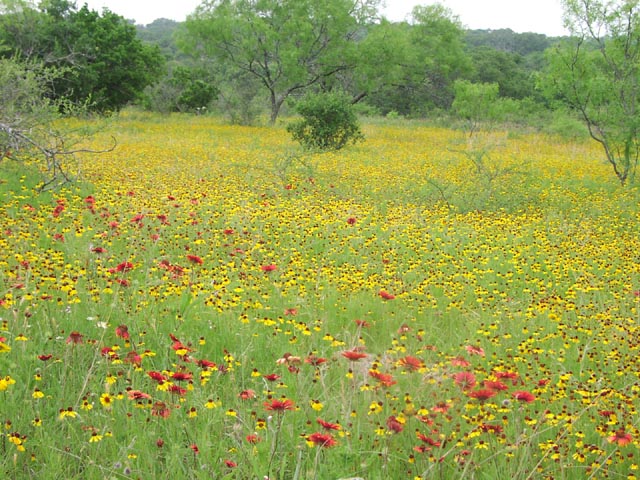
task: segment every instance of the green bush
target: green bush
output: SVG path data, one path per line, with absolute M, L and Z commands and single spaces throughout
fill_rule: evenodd
M 349 143 L 355 143 L 364 138 L 361 132 L 356 114 L 348 96 L 342 93 L 322 93 L 308 95 L 298 102 L 295 109 L 303 118 L 287 125 L 287 131 L 292 134 L 293 139 L 299 142 L 303 147 L 313 150 L 339 150 Z

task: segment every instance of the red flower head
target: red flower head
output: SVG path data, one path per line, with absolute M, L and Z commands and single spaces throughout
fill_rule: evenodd
M 525 391 L 516 391 L 512 393 L 513 398 L 521 402 L 527 403 L 531 403 L 535 400 L 535 396 L 529 392 Z
M 367 357 L 368 355 L 367 353 L 361 352 L 357 350 L 349 350 L 341 352 L 342 356 L 343 356 L 349 360 L 354 361 L 356 361 Z
M 188 261 L 189 261 L 194 264 L 201 265 L 204 263 L 203 259 L 200 257 L 196 255 L 190 254 L 189 253 L 186 257 Z
M 419 370 L 425 366 L 424 362 L 417 358 L 412 356 L 407 356 L 398 360 L 398 364 L 408 370 L 413 371 Z
M 472 373 L 468 372 L 459 372 L 454 375 L 454 380 L 457 385 L 464 390 L 469 390 L 476 386 L 476 381 L 475 377 Z
M 128 331 L 128 327 L 125 325 L 121 325 L 116 328 L 115 332 L 117 337 L 127 340 L 131 339 L 130 338 L 130 335 Z
M 274 264 L 270 264 L 268 265 L 264 265 L 260 267 L 263 272 L 271 272 L 277 269 L 277 266 Z
M 171 375 L 172 379 L 176 381 L 185 381 L 192 380 L 193 376 L 191 373 L 187 372 L 176 372 Z
M 326 448 L 334 447 L 337 443 L 334 437 L 327 433 L 314 433 L 307 437 L 308 441 L 316 446 Z
M 76 331 L 72 331 L 74 332 L 71 332 L 66 340 L 67 345 L 68 344 L 81 344 L 83 341 L 83 335 Z
M 386 419 L 386 424 L 389 430 L 395 433 L 400 433 L 403 429 L 404 427 L 402 423 L 398 421 L 398 420 L 395 416 L 391 416 Z
M 392 374 L 387 374 L 379 372 L 376 370 L 370 370 L 369 375 L 379 381 L 384 387 L 389 387 L 397 383 L 393 378 Z
M 356 222 L 357 221 L 355 217 L 351 217 L 347 218 L 347 223 L 350 225 L 354 225 Z
M 126 262 L 126 261 L 119 264 L 115 267 L 115 271 L 118 272 L 122 272 L 124 273 L 129 271 L 133 269 L 134 265 L 130 262 Z
M 485 356 L 485 352 L 484 351 L 481 347 L 472 345 L 465 346 L 465 350 L 469 353 L 473 355 Z
M 502 382 L 489 380 L 484 380 L 483 383 L 484 387 L 491 390 L 497 391 L 501 391 L 506 390 L 508 389 L 507 385 L 503 384 Z
M 264 403 L 265 408 L 270 411 L 283 412 L 286 410 L 294 410 L 294 404 L 291 400 L 287 399 L 277 400 L 279 399 L 274 399 L 269 402 Z
M 164 418 L 168 418 L 170 415 L 170 410 L 164 402 L 158 401 L 156 402 L 155 402 L 152 408 L 151 412 L 153 416 L 158 416 Z
M 160 383 L 164 383 L 167 379 L 164 375 L 159 372 L 155 371 L 149 371 L 151 372 L 147 372 L 148 376 L 154 380 Z
M 479 390 L 472 391 L 467 394 L 467 395 L 472 398 L 479 400 L 481 402 L 483 402 L 495 396 L 496 394 L 495 390 L 489 389 L 481 389 Z
M 268 381 L 269 381 L 273 382 L 278 380 L 282 377 L 281 376 L 275 373 L 270 374 L 264 375 L 264 378 Z
M 249 389 L 245 390 L 244 390 L 238 394 L 238 397 L 242 399 L 243 400 L 247 400 L 252 399 L 256 397 L 256 394 L 254 390 Z
M 391 294 L 384 290 L 380 290 L 379 293 L 379 295 L 382 299 L 387 300 L 393 300 L 396 298 L 395 295 Z
M 319 418 L 318 417 L 317 422 L 317 423 L 321 425 L 325 430 L 341 430 L 341 425 L 328 422 L 327 422 Z
M 607 439 L 609 443 L 615 443 L 620 446 L 624 446 L 632 442 L 633 438 L 631 434 L 625 433 L 624 429 L 618 429 L 614 435 L 608 437 Z

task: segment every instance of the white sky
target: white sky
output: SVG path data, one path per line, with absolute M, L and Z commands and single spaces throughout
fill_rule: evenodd
M 562 26 L 562 11 L 559 0 L 441 0 L 440 3 L 451 9 L 454 14 L 458 16 L 465 27 L 473 29 L 489 29 L 510 28 L 517 32 L 535 32 L 554 36 L 567 34 Z M 138 24 L 147 24 L 158 18 L 166 18 L 182 21 L 202 2 L 198 0 L 77 0 L 78 7 L 86 3 L 91 9 L 99 11 L 104 7 L 128 19 L 135 19 Z M 437 2 L 430 0 L 386 0 L 386 7 L 382 13 L 391 20 L 404 20 L 415 5 L 429 5 Z

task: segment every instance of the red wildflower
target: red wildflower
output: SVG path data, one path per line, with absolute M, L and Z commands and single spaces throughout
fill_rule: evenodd
M 205 359 L 199 359 L 201 360 L 197 360 L 196 364 L 202 368 L 211 369 L 216 367 L 216 363 L 213 362 Z
M 46 361 L 52 358 L 52 354 L 41 354 L 43 355 L 38 355 L 38 357 L 37 358 L 42 361 Z M 5 340 L 0 339 L 0 343 L 1 342 Z
M 362 328 L 366 328 L 370 327 L 370 325 L 367 321 L 358 319 L 356 319 L 355 322 L 357 326 Z
M 525 391 L 516 391 L 512 393 L 512 395 L 515 399 L 522 402 L 529 403 L 533 402 L 535 400 L 535 396 L 529 392 Z
M 354 350 L 348 350 L 346 351 L 341 352 L 342 356 L 343 356 L 349 360 L 354 361 L 361 360 L 359 359 L 365 358 L 369 355 L 365 353 L 360 351 Z
M 322 357 L 318 357 L 312 354 L 309 355 L 309 356 L 304 359 L 305 363 L 310 364 L 316 366 L 318 366 L 324 363 L 326 363 L 326 359 Z
M 370 370 L 369 375 L 379 381 L 384 387 L 389 387 L 397 383 L 393 378 L 392 374 L 387 374 L 379 372 L 376 370 Z
M 424 362 L 417 358 L 412 356 L 406 356 L 398 360 L 398 364 L 408 370 L 413 371 L 419 370 L 419 369 L 425 367 Z
M 131 339 L 130 338 L 130 335 L 128 331 L 128 327 L 124 324 L 117 327 L 116 328 L 115 332 L 117 337 L 127 340 Z
M 176 381 L 185 381 L 192 380 L 193 376 L 191 373 L 187 372 L 176 372 L 171 375 L 172 379 Z
M 490 433 L 499 434 L 503 432 L 503 427 L 499 425 L 483 424 L 482 423 L 479 427 L 481 431 Z
M 130 262 L 125 261 L 119 264 L 115 267 L 115 271 L 118 272 L 127 272 L 133 269 L 134 265 Z
M 189 253 L 186 257 L 190 262 L 195 264 L 202 265 L 204 262 L 202 258 L 196 255 L 190 254 Z
M 519 378 L 519 374 L 515 372 L 506 372 L 496 371 L 492 373 L 498 380 L 503 379 L 507 379 L 512 381 L 512 385 L 516 385 L 519 383 L 521 383 Z
M 114 281 L 122 286 L 126 287 L 130 286 L 130 284 L 129 280 L 123 278 L 117 279 Z
M 269 272 L 273 271 L 277 269 L 277 266 L 274 264 L 270 264 L 268 265 L 264 265 L 260 267 L 263 272 Z
M 452 366 L 464 367 L 468 367 L 472 364 L 467 360 L 462 357 L 455 357 L 450 362 Z
M 396 417 L 392 415 L 392 416 L 388 417 L 386 421 L 386 424 L 389 430 L 395 433 L 400 433 L 403 429 L 404 427 L 402 423 L 398 421 Z
M 76 331 L 72 331 L 69 335 L 66 340 L 67 345 L 68 344 L 81 344 L 83 340 L 83 335 Z
M 108 252 L 107 251 L 105 248 L 101 247 L 92 247 L 91 250 L 91 252 L 100 254 Z
M 125 363 L 129 363 L 134 365 L 140 367 L 142 362 L 142 357 L 135 351 L 132 351 L 128 352 L 124 360 Z
M 380 290 L 379 293 L 379 295 L 382 299 L 387 300 L 391 300 L 395 299 L 395 295 L 391 294 L 384 290 Z
M 278 380 L 282 377 L 281 376 L 275 373 L 271 373 L 271 374 L 264 375 L 264 378 L 268 381 L 269 381 L 273 382 Z
M 197 445 L 196 444 L 192 444 L 188 447 L 195 453 L 193 454 L 199 454 L 199 449 Z
M 149 371 L 151 372 L 147 372 L 147 375 L 154 380 L 160 383 L 166 382 L 167 378 L 162 373 L 155 371 Z
M 468 372 L 458 372 L 453 377 L 455 382 L 458 386 L 464 390 L 472 389 L 476 385 L 476 381 L 475 377 L 472 373 Z
M 234 229 L 230 228 L 226 229 L 222 232 L 226 235 L 231 235 L 235 233 Z
M 254 444 L 254 445 L 260 442 L 261 440 L 261 438 L 256 434 L 250 434 L 246 436 L 247 443 Z
M 243 400 L 247 400 L 252 399 L 256 397 L 256 394 L 254 390 L 249 389 L 245 390 L 244 390 L 238 394 L 238 397 L 242 399 Z
M 437 447 L 441 447 L 441 442 L 432 439 L 432 438 L 425 435 L 418 431 L 416 433 L 417 438 L 421 440 L 422 442 L 426 443 L 431 446 Z
M 178 395 L 182 396 L 186 394 L 187 390 L 183 388 L 178 385 L 170 385 L 168 389 L 169 392 Z
M 153 416 L 158 416 L 164 418 L 168 418 L 170 415 L 170 410 L 164 402 L 158 401 L 157 402 L 156 401 L 152 407 L 152 408 L 151 412 Z
M 347 218 L 347 223 L 350 225 L 354 225 L 356 222 L 357 221 L 355 217 L 351 217 Z
M 503 384 L 502 382 L 489 380 L 484 380 L 483 383 L 484 387 L 496 391 L 501 391 L 506 390 L 508 389 L 507 385 Z
M 485 352 L 484 351 L 481 347 L 472 345 L 467 345 L 469 346 L 465 346 L 465 350 L 469 353 L 473 355 L 485 356 Z
M 495 391 L 491 389 L 481 389 L 479 390 L 472 391 L 467 394 L 467 395 L 472 398 L 479 400 L 481 402 L 483 402 L 496 395 Z
M 324 429 L 329 430 L 341 430 L 341 426 L 338 424 L 327 422 L 319 418 L 318 417 L 317 422 L 317 423 L 321 425 Z
M 338 443 L 333 436 L 327 433 L 313 433 L 307 437 L 307 440 L 317 446 L 325 448 L 329 448 L 334 446 Z
M 287 399 L 277 400 L 279 399 L 274 399 L 269 402 L 265 402 L 264 405 L 267 410 L 272 411 L 283 412 L 286 410 L 294 410 L 294 404 L 291 400 Z
M 237 463 L 231 460 L 224 460 L 225 466 L 229 468 L 233 468 L 237 467 Z
M 288 308 L 290 309 L 286 309 L 284 313 L 286 317 L 287 316 L 293 316 L 297 315 L 298 311 L 296 308 Z
M 618 429 L 614 435 L 608 437 L 607 439 L 609 443 L 615 443 L 620 446 L 624 446 L 632 442 L 633 438 L 631 434 L 625 432 L 624 429 Z
M 137 390 L 129 390 L 127 393 L 128 398 L 131 400 L 135 400 L 150 399 L 151 397 L 150 395 L 141 391 Z

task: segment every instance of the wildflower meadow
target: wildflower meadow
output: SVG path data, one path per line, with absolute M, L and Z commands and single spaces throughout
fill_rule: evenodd
M 268 480 L 409 479 L 636 479 L 640 462 L 640 198 L 636 186 L 620 187 L 597 144 L 530 133 L 492 132 L 471 145 L 463 132 L 402 121 L 364 123 L 365 141 L 334 153 L 300 153 L 282 125 L 268 128 L 230 126 L 208 116 L 160 116 L 125 110 L 110 120 L 82 120 L 98 131 L 88 146 L 99 149 L 114 136 L 119 146 L 109 153 L 80 155 L 71 169 L 81 180 L 55 191 L 37 194 L 37 170 L 4 162 L 0 184 L 0 466 L 4 479 L 249 479 Z

